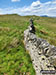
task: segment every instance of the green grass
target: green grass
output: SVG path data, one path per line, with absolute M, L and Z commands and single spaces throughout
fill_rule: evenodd
M 20 74 L 24 75 L 25 72 L 26 75 L 30 74 L 28 75 L 35 75 L 35 70 L 33 68 L 32 62 L 30 57 L 28 53 L 29 52 L 26 52 L 23 42 L 24 36 L 24 30 L 26 30 L 29 24 L 29 19 L 32 18 L 34 19 L 34 24 L 36 28 L 36 35 L 42 38 L 47 39 L 47 42 L 48 40 L 51 44 L 56 45 L 56 38 L 55 40 L 56 36 L 56 18 L 39 17 L 35 16 L 19 16 L 15 14 L 16 15 L 3 15 L 1 16 L 0 14 L 0 75 L 20 75 Z
M 36 34 L 40 37 L 45 39 L 51 44 L 56 46 L 56 18 L 52 18 L 44 17 L 40 17 L 39 20 L 35 20 L 36 30 Z M 43 33 L 41 33 L 42 30 Z
M 28 24 L 26 21 L 24 21 L 23 17 L 21 17 L 17 15 L 9 15 L 5 16 L 0 16 L 0 75 L 21 75 L 19 74 L 24 75 L 25 72 L 26 75 L 30 74 L 28 75 L 35 75 L 35 70 L 33 68 L 30 56 L 29 55 L 26 51 L 24 47 L 23 40 L 23 35 L 24 31 L 26 28 Z

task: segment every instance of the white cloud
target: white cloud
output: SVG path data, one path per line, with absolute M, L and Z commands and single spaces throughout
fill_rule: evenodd
M 43 15 L 47 15 L 52 17 L 56 17 L 56 0 L 54 1 L 50 1 L 45 3 L 41 3 L 40 1 L 33 2 L 30 6 L 25 6 L 21 8 L 15 8 L 17 9 L 12 8 L 8 8 L 2 9 L 0 10 L 2 14 L 9 14 L 16 13 L 20 15 L 37 15 L 38 16 Z
M 36 6 L 41 4 L 40 1 L 35 1 L 37 2 L 34 2 L 30 5 L 32 6 Z
M 21 0 L 12 0 L 10 1 L 15 2 L 16 2 Z

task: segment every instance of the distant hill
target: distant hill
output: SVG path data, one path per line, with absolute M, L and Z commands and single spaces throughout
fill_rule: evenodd
M 43 17 L 48 17 L 50 16 L 44 15 L 40 16 Z

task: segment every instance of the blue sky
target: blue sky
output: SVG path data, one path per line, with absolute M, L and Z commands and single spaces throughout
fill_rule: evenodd
M 38 15 L 36 16 L 45 15 L 52 16 L 56 17 L 56 0 L 0 0 L 0 14 L 11 14 L 16 13 L 20 15 Z
M 14 8 L 18 7 L 17 8 L 19 7 L 28 6 L 33 2 L 38 1 L 36 0 L 0 0 L 0 8 L 4 8 L 11 7 L 16 7 Z M 40 2 L 45 3 L 43 2 L 53 1 L 51 0 L 40 0 Z

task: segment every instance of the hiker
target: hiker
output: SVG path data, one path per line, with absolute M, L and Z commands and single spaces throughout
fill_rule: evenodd
M 33 21 L 34 20 L 30 19 L 30 32 L 35 34 L 35 27 L 34 26 Z

